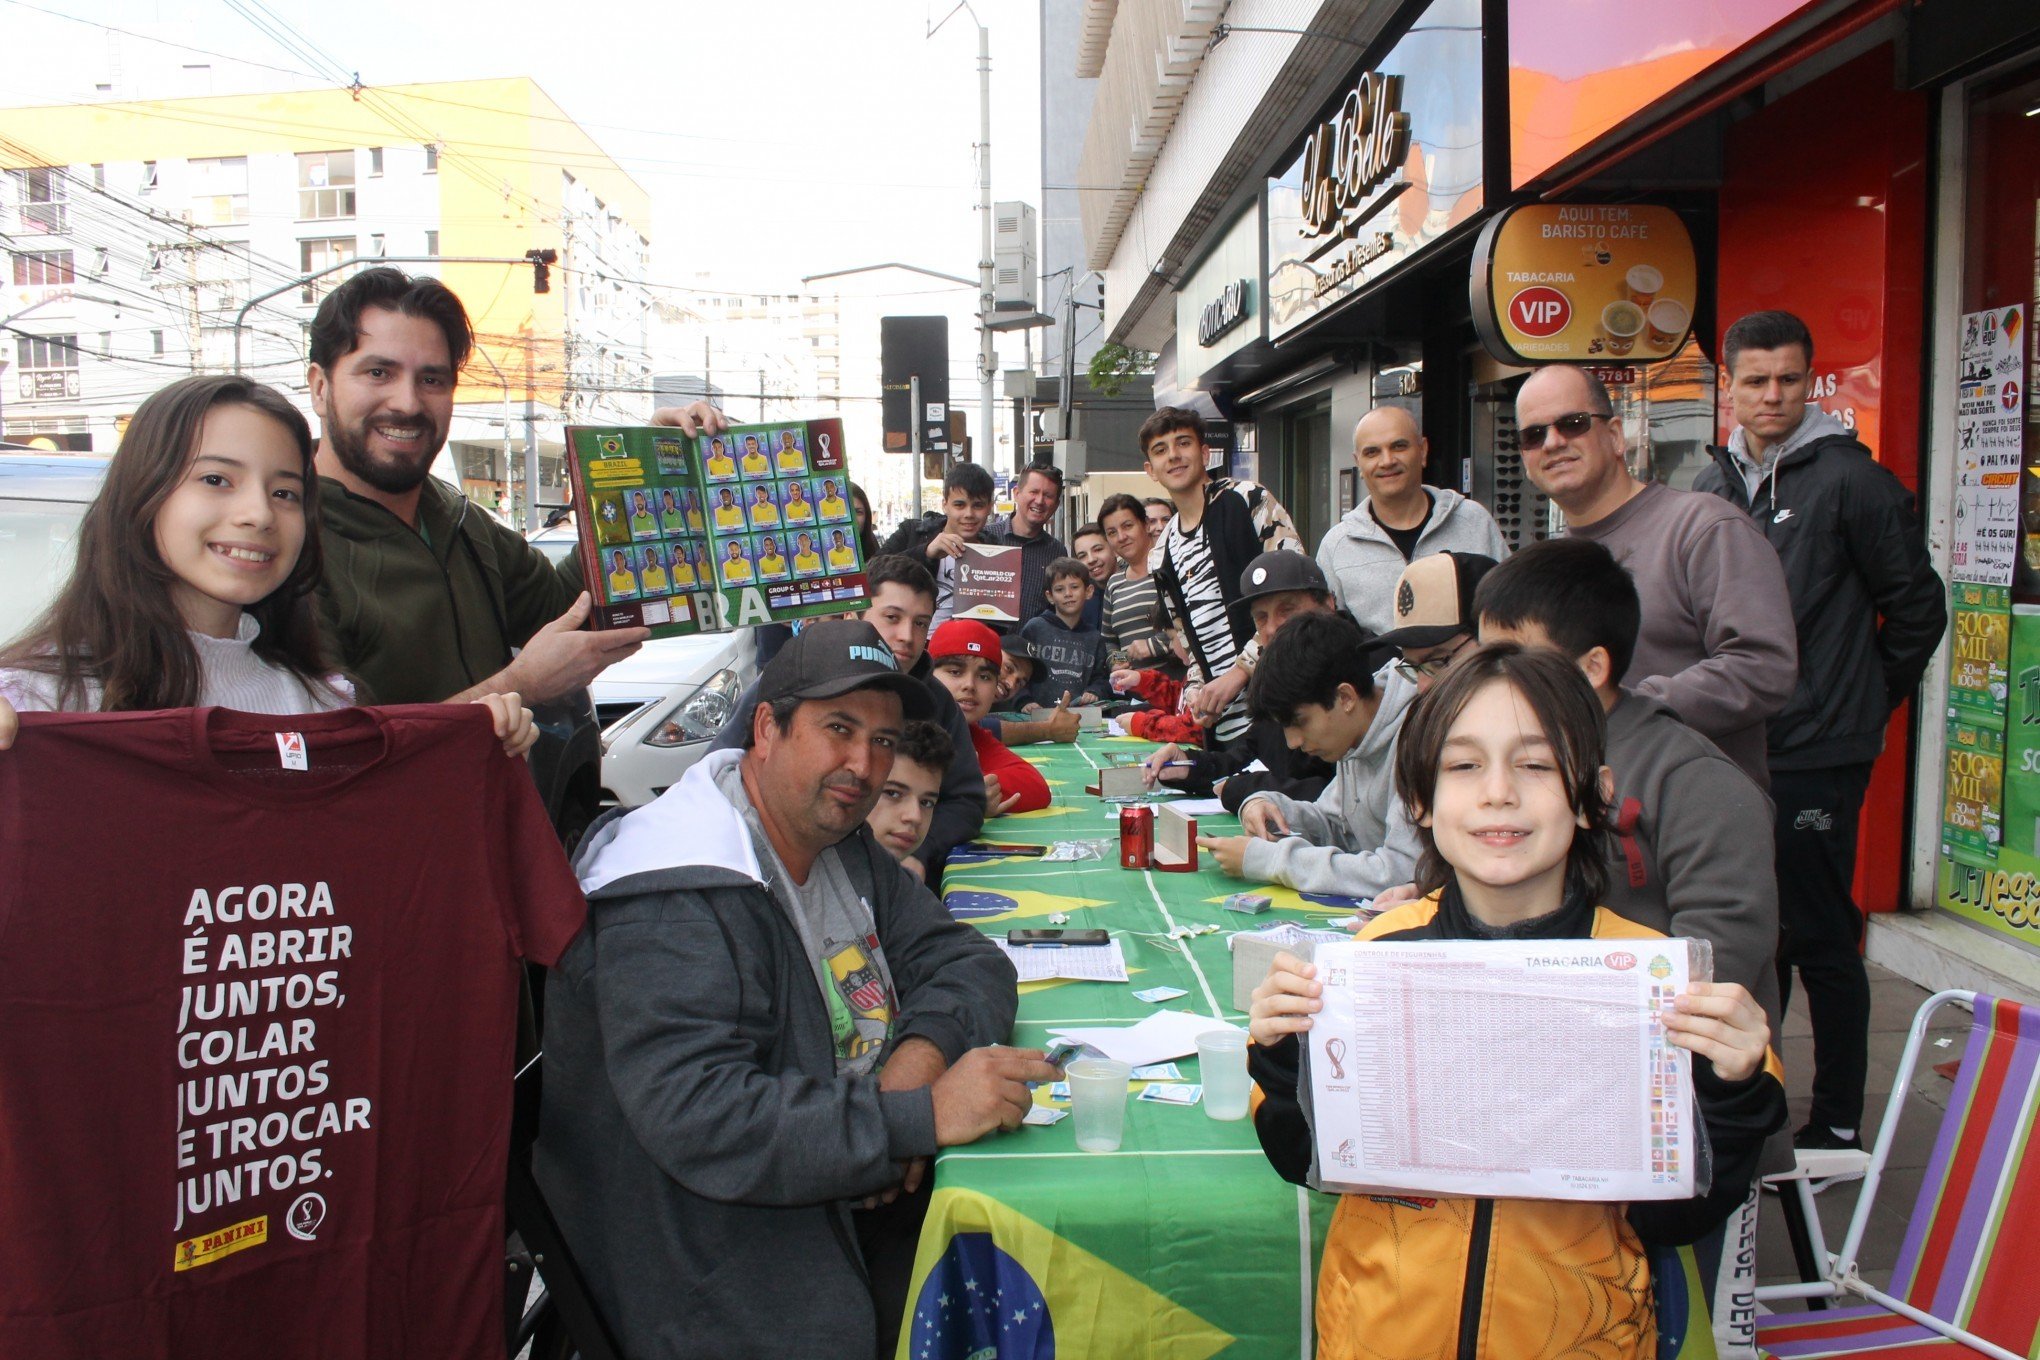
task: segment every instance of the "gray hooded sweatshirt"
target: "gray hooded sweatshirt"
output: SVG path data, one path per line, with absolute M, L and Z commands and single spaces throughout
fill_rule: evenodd
M 1403 722 L 1417 695 L 1416 686 L 1386 667 L 1377 678 L 1383 699 L 1361 742 L 1338 763 L 1336 776 L 1315 801 L 1308 804 L 1271 791 L 1251 795 L 1240 808 L 1265 800 L 1276 806 L 1294 834 L 1275 841 L 1249 840 L 1242 860 L 1245 878 L 1281 883 L 1301 891 L 1371 898 L 1387 888 L 1412 881 L 1422 845 L 1394 787 L 1395 748 Z
M 840 1076 L 830 1018 L 798 928 L 768 889 L 750 833 L 714 778 L 743 752 L 711 752 L 654 803 L 597 824 L 576 859 L 590 922 L 547 980 L 543 1109 L 534 1167 L 552 1208 L 624 1353 L 636 1360 L 694 1360 L 868 1354 L 877 1346 L 875 1314 L 848 1206 L 896 1182 L 899 1162 L 936 1151 L 933 1099 L 927 1088 L 883 1093 L 877 1076 Z M 957 921 L 862 828 L 827 852 L 869 907 L 897 995 L 890 1045 L 918 1035 L 954 1061 L 967 1049 L 1008 1038 L 1017 1006 L 1014 969 L 984 935 Z
M 1365 499 L 1328 530 L 1315 557 L 1340 605 L 1362 626 L 1377 634 L 1392 629 L 1395 585 L 1408 562 L 1370 511 L 1370 499 Z M 1508 556 L 1508 548 L 1495 522 L 1485 507 L 1449 488 L 1427 487 L 1434 501 L 1431 515 L 1420 534 L 1413 553 L 1416 558 L 1450 550 L 1478 554 L 1499 562 Z

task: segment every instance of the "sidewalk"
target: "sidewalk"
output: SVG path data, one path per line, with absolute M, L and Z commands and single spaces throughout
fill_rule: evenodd
M 1971 1017 L 1959 1008 L 1945 1008 L 1936 1019 L 1921 1059 L 1860 1255 L 1862 1276 L 1877 1287 L 1887 1285 L 1953 1083 L 1932 1068 L 1957 1058 Z M 1867 1148 L 1879 1127 L 1913 1016 L 1929 992 L 1874 964 L 1869 966 L 1872 990 L 1869 1078 L 1863 1136 Z M 1791 1114 L 1787 1128 L 1797 1129 L 1808 1116 L 1813 1044 L 1802 990 L 1795 988 L 1779 1052 L 1785 1065 Z M 1797 1279 L 1782 1215 L 1776 1211 L 1777 1198 L 1767 1195 L 1759 1219 L 1757 1272 L 1759 1284 L 1786 1283 Z M 1830 1250 L 1839 1250 L 1862 1183 L 1842 1181 L 1816 1197 L 1823 1230 Z M 1937 1047 L 1937 1037 L 1949 1037 L 1948 1047 Z

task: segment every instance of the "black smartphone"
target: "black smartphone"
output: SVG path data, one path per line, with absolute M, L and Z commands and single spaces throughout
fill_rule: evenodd
M 1103 929 L 1082 929 L 1070 930 L 1058 929 L 1013 929 L 1008 931 L 1007 942 L 1014 947 L 1060 947 L 1105 945 L 1109 940 L 1109 933 Z

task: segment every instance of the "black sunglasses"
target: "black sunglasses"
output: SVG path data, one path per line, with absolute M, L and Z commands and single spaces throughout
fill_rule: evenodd
M 1612 420 L 1612 413 L 1594 412 L 1575 412 L 1559 417 L 1549 424 L 1533 424 L 1520 426 L 1518 433 L 1520 445 L 1523 449 L 1537 449 L 1542 447 L 1550 430 L 1556 429 L 1569 440 L 1581 437 L 1589 430 L 1595 420 Z

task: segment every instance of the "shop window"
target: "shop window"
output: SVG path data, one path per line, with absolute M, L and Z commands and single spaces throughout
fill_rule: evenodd
M 18 336 L 16 342 L 19 396 L 24 399 L 76 398 L 80 395 L 78 338 L 75 334 L 49 336 Z
M 355 156 L 352 151 L 303 153 L 297 157 L 299 200 L 298 218 L 302 220 L 320 220 L 352 218 L 356 215 L 356 193 Z

